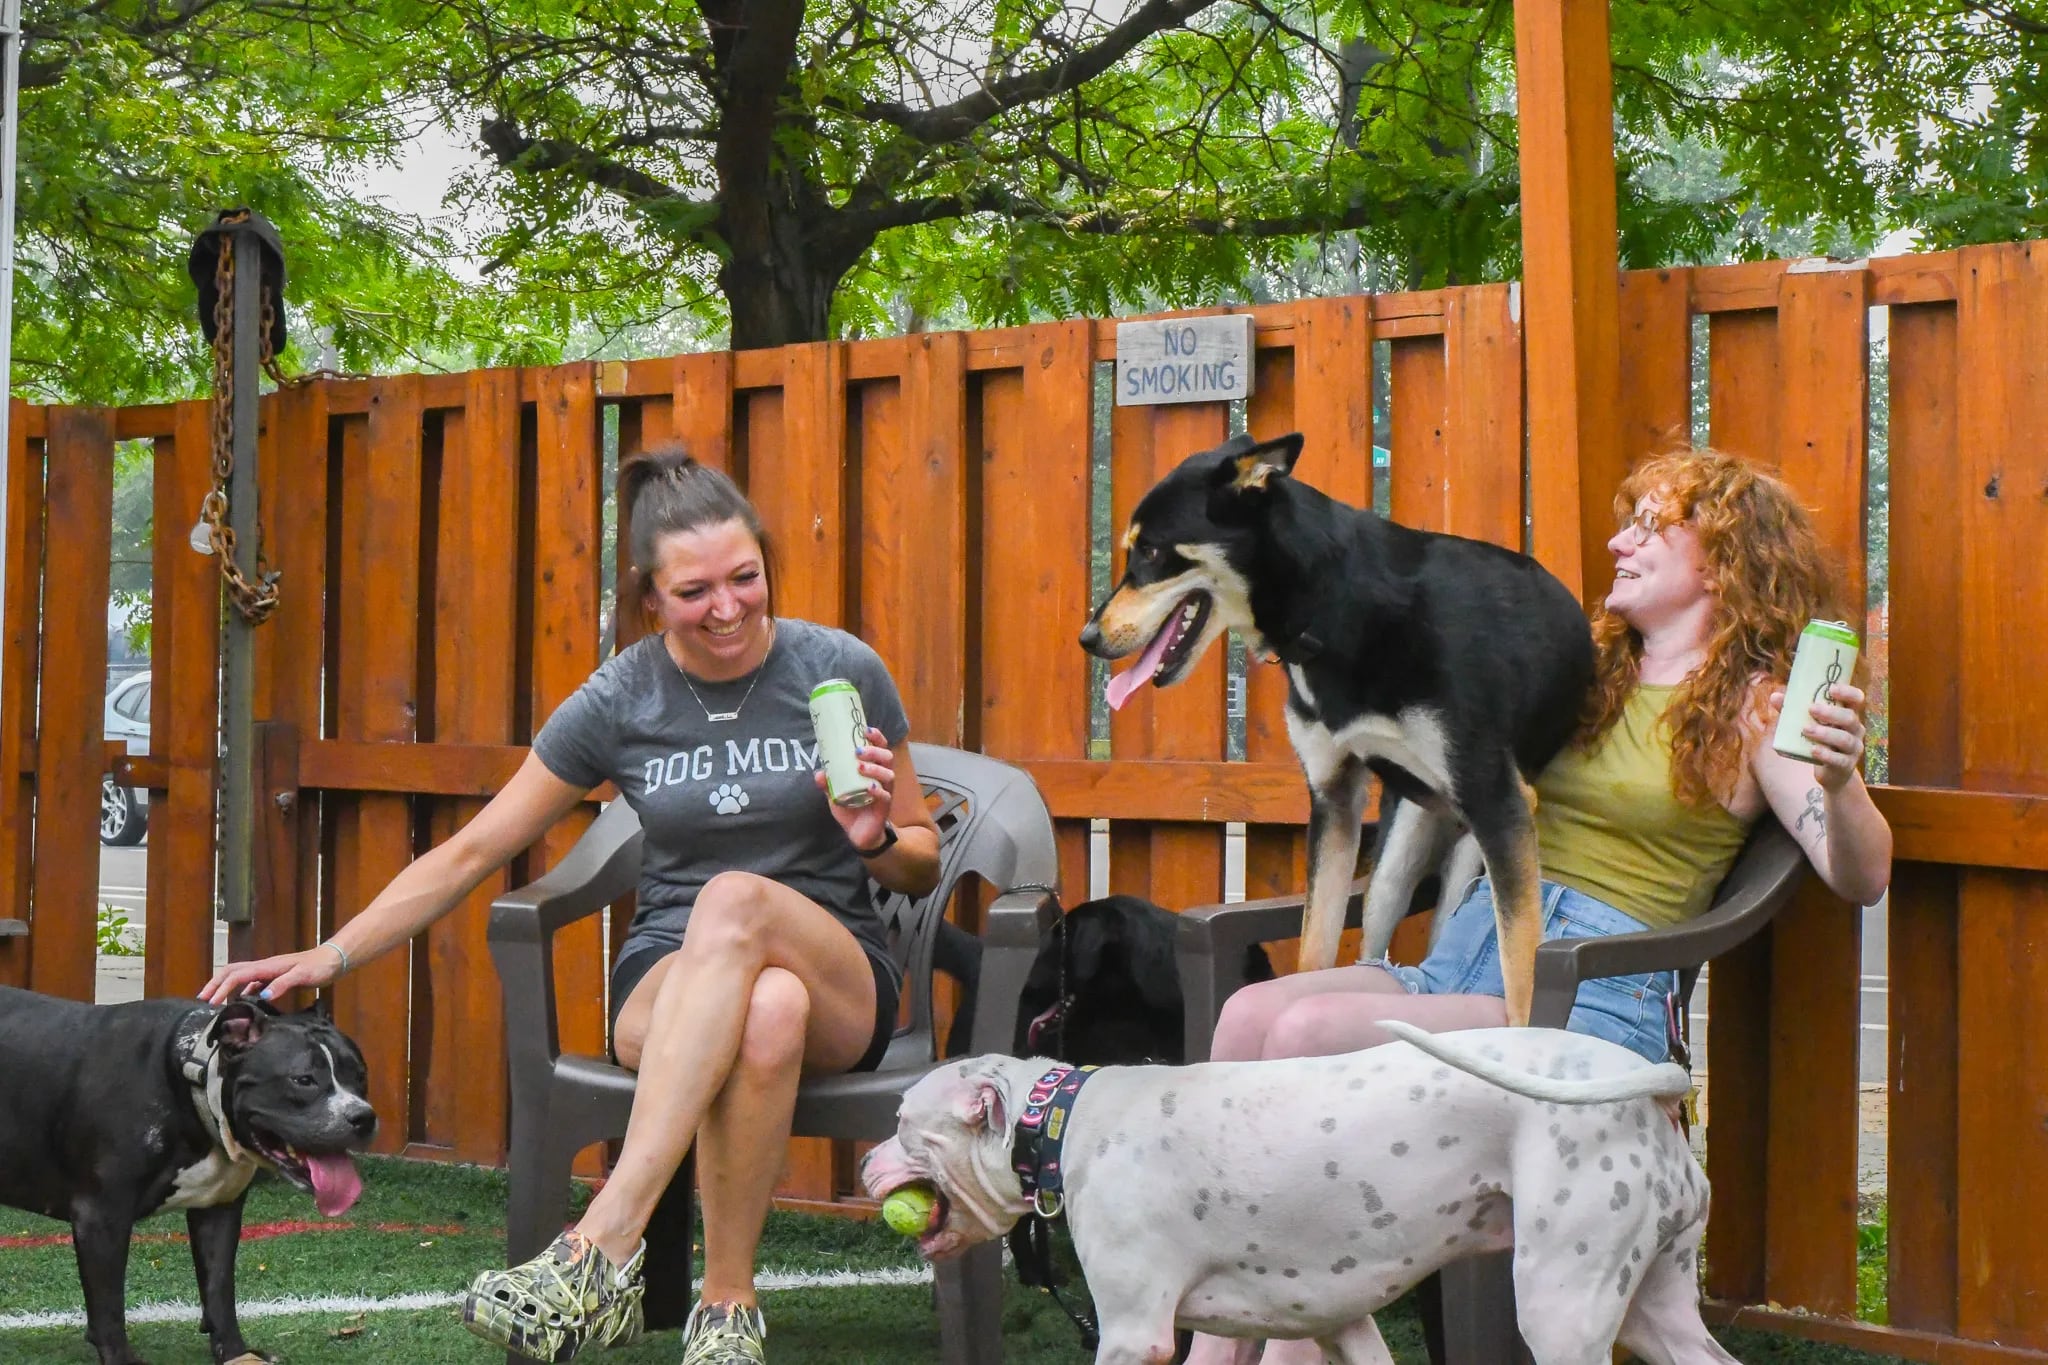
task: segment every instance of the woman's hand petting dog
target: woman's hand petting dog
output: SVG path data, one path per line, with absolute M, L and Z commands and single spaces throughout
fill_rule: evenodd
M 342 975 L 342 959 L 332 946 L 324 943 L 308 950 L 224 966 L 200 989 L 199 997 L 210 1004 L 222 1006 L 259 988 L 260 997 L 267 1000 L 280 997 L 292 989 L 324 987 Z

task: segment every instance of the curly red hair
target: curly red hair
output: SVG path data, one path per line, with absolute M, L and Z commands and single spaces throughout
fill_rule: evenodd
M 1673 787 L 1680 800 L 1697 807 L 1731 800 L 1770 689 L 1757 681 L 1786 679 L 1801 632 L 1811 618 L 1842 619 L 1840 581 L 1803 506 L 1782 480 L 1735 456 L 1708 449 L 1676 451 L 1642 461 L 1623 481 L 1614 501 L 1617 524 L 1628 521 L 1647 495 L 1666 524 L 1685 521 L 1698 537 L 1706 583 L 1716 602 L 1704 662 L 1675 690 L 1666 713 L 1672 719 Z M 1639 632 L 1601 605 L 1592 615 L 1597 681 L 1576 743 L 1589 748 L 1616 723 L 1638 683 L 1643 642 Z

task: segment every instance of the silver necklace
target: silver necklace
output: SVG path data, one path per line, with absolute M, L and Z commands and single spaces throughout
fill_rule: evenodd
M 764 651 L 763 659 L 754 671 L 753 678 L 739 704 L 729 711 L 713 712 L 702 700 L 701 695 L 697 693 L 687 671 L 681 664 L 677 662 L 677 670 L 691 694 L 703 711 L 708 723 L 725 723 L 737 720 L 764 670 L 767 656 Z M 773 647 L 773 629 L 771 625 L 769 648 Z

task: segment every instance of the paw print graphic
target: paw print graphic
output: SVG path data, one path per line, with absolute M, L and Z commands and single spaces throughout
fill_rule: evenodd
M 710 793 L 709 800 L 717 813 L 727 815 L 740 813 L 750 802 L 749 796 L 738 784 L 726 783 L 719 786 Z

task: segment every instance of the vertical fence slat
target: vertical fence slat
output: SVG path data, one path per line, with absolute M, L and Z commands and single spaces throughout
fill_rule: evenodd
M 1445 348 L 1445 530 L 1519 550 L 1524 549 L 1522 352 L 1520 328 L 1511 311 L 1511 287 L 1505 283 L 1447 290 Z
M 1962 768 L 1957 670 L 1965 594 L 1954 539 L 1961 522 L 1956 420 L 1958 386 L 1955 305 L 1946 302 L 1889 309 L 1890 626 L 1897 639 L 1917 641 L 1916 648 L 1893 650 L 1887 684 L 1888 758 L 1891 781 L 1926 786 L 1959 786 Z M 1957 874 L 1953 868 L 1902 862 L 1894 870 L 1888 909 L 1888 1026 L 1887 1189 L 1889 1225 L 1902 1231 L 1889 1240 L 1887 1318 L 1894 1326 L 1946 1334 L 1955 1329 L 1957 1286 Z
M 539 373 L 535 448 L 523 484 L 534 489 L 530 503 L 532 556 L 526 590 L 532 601 L 530 726 L 535 730 L 582 684 L 599 663 L 596 625 L 600 594 L 600 419 L 593 366 L 583 363 L 550 368 Z M 560 932 L 554 941 L 558 1026 L 564 1051 L 602 1056 L 606 1047 L 605 978 L 608 961 L 599 918 L 593 915 Z M 592 814 L 587 808 L 573 813 L 550 830 L 528 862 L 527 875 L 534 878 L 561 860 L 591 823 Z
M 1111 752 L 1114 757 L 1216 760 L 1224 755 L 1224 649 L 1220 643 L 1169 689 L 1144 686 L 1111 719 Z M 1146 897 L 1173 911 L 1222 899 L 1222 828 L 1166 822 L 1111 822 L 1110 890 Z M 1138 500 L 1161 478 L 1191 454 L 1218 445 L 1228 435 L 1228 409 L 1223 403 L 1113 408 L 1112 535 L 1120 539 Z M 1121 574 L 1123 551 L 1119 544 L 1112 574 Z
M 1601 553 L 1588 563 L 1606 563 L 1607 515 L 1613 492 L 1628 467 L 1644 456 L 1690 445 L 1691 428 L 1691 315 L 1689 310 L 1690 270 L 1681 268 L 1624 272 L 1621 278 L 1620 309 L 1621 345 L 1621 463 L 1602 487 L 1585 493 L 1588 510 L 1598 506 L 1600 525 L 1589 527 L 1588 547 Z M 1597 530 L 1597 543 L 1589 537 Z
M 671 418 L 675 435 L 699 462 L 736 474 L 733 435 L 733 358 L 729 351 L 686 355 L 676 358 Z
M 28 436 L 28 404 L 10 398 L 7 477 L 0 495 L 6 497 L 7 515 L 5 595 L 0 633 L 0 670 L 4 670 L 4 685 L 0 685 L 0 908 L 0 918 L 29 918 L 34 782 L 22 772 L 32 737 L 40 644 L 38 621 L 42 581 L 43 441 Z M 29 975 L 29 940 L 21 938 L 0 939 L 0 985 L 26 986 Z
M 1391 519 L 1405 526 L 1438 531 L 1449 529 L 1444 480 L 1446 420 L 1445 341 L 1440 335 L 1398 338 L 1391 343 L 1389 508 Z
M 2048 246 L 2026 243 L 1964 250 L 1958 304 L 1958 431 L 1964 478 L 1957 529 L 1965 583 L 1997 599 L 1961 616 L 1961 649 L 1955 660 L 1962 720 L 1962 784 L 1971 789 L 2034 793 L 2048 791 L 2041 736 L 2048 731 L 2048 645 L 2038 624 L 2048 615 L 2048 585 L 2041 548 L 2048 538 Z M 2048 1251 L 2034 1213 L 2048 1195 L 2048 963 L 2048 879 L 2039 874 L 1972 868 L 1961 873 L 1959 965 L 1959 1326 L 1968 1337 L 2048 1348 Z
M 330 388 L 325 382 L 287 388 L 268 398 L 266 429 L 276 431 L 264 450 L 260 479 L 264 496 L 267 555 L 280 574 L 281 609 L 255 636 L 261 691 L 258 716 L 292 724 L 301 740 L 318 737 L 325 652 Z M 248 930 L 230 929 L 230 950 L 237 958 L 293 951 L 320 940 L 314 870 L 320 845 L 320 809 L 317 800 L 304 800 L 289 815 L 300 871 L 296 906 L 260 907 Z
M 1712 963 L 1708 1027 L 1709 1104 L 1707 1168 L 1715 1192 L 1706 1252 L 1708 1292 L 1727 1299 L 1761 1303 L 1766 1288 L 1769 1154 L 1773 1071 L 1772 994 L 1773 928 Z M 1774 309 L 1715 314 L 1710 322 L 1709 383 L 1711 440 L 1716 447 L 1762 463 L 1774 463 L 1777 452 L 1777 317 Z
M 1770 1080 L 1771 1131 L 1767 1159 L 1767 1293 L 1776 1302 L 1830 1314 L 1853 1315 L 1856 1304 L 1857 1089 L 1861 1002 L 1861 914 L 1812 877 L 1774 923 Z M 1848 602 L 1862 602 L 1867 390 L 1866 273 L 1859 267 L 1783 275 L 1776 347 L 1781 398 L 1776 465 L 1811 511 L 1825 548 L 1848 569 Z
M 832 625 L 842 624 L 848 612 L 846 508 L 846 360 L 844 343 L 820 342 L 789 348 L 781 415 L 783 437 L 773 460 L 763 464 L 764 451 L 750 448 L 748 460 L 749 491 L 776 546 L 778 580 L 774 584 L 777 613 Z
M 1612 580 L 1612 559 L 1605 546 L 1613 531 L 1612 499 L 1628 469 L 1645 456 L 1688 447 L 1691 442 L 1691 315 L 1689 311 L 1690 271 L 1684 268 L 1623 272 L 1619 297 L 1621 340 L 1620 439 L 1615 448 L 1617 463 L 1606 471 L 1586 470 L 1581 484 L 1581 549 L 1584 572 L 1583 601 L 1600 601 Z
M 520 376 L 515 369 L 473 370 L 467 377 L 463 410 L 448 415 L 444 428 L 436 546 L 426 547 L 435 557 L 433 617 L 435 742 L 483 744 L 512 743 L 516 656 L 515 613 L 505 609 L 519 598 Z M 493 1164 L 503 1159 L 506 1116 L 502 1001 L 486 941 L 490 902 L 510 884 L 506 872 L 488 876 L 457 909 L 430 929 L 427 941 L 433 1011 L 423 1130 L 428 1140 L 466 1161 Z M 431 820 L 431 839 L 438 845 L 477 814 L 481 799 L 437 801 Z
M 41 718 L 38 739 L 33 918 L 30 948 L 30 984 L 35 991 L 91 1001 L 95 993 L 99 790 L 104 769 L 103 714 L 107 665 L 107 609 L 110 575 L 113 462 L 113 415 L 106 409 L 63 407 L 49 410 L 43 623 L 45 632 L 40 684 Z
M 903 695 L 914 737 L 954 747 L 961 743 L 965 697 L 968 582 L 965 336 L 951 332 L 918 334 L 904 339 L 902 378 L 897 386 L 878 381 L 864 386 L 864 395 L 879 396 L 894 387 L 894 399 L 872 414 L 864 396 L 860 448 L 859 635 L 880 653 Z
M 417 634 L 407 624 L 419 618 L 422 439 L 422 391 L 417 375 L 372 380 L 367 432 L 360 465 L 344 465 L 340 504 L 342 516 L 336 703 L 336 738 L 365 741 L 411 741 L 415 736 Z M 416 1132 L 408 1074 L 413 969 L 408 949 L 401 947 L 345 977 L 334 992 L 335 1018 L 361 1045 L 370 1067 L 371 1100 L 381 1117 L 376 1149 L 399 1151 Z M 346 924 L 412 857 L 412 802 L 405 795 L 365 794 L 343 803 L 347 813 L 338 831 L 336 924 Z
M 1022 370 L 987 372 L 980 381 L 976 446 L 982 466 L 978 552 L 985 565 L 1006 566 L 975 581 L 980 746 L 994 756 L 1012 760 L 1087 756 L 1089 666 L 1074 640 L 1090 605 L 1090 474 L 1094 373 L 1091 325 L 1085 321 L 1037 325 L 1024 333 Z M 1088 883 L 1088 822 L 1067 819 L 1058 823 L 1063 898 L 1070 906 L 1085 899 Z M 1007 1046 L 1009 1039 L 975 1040 L 979 1048 Z
M 169 789 L 152 793 L 147 866 L 146 993 L 190 995 L 212 974 L 215 931 L 214 905 L 221 597 L 217 559 L 193 553 L 180 536 L 157 535 L 154 542 L 152 572 L 152 749 L 169 763 Z M 171 440 L 157 442 L 154 460 L 154 524 L 159 527 L 190 526 L 212 482 L 212 403 L 197 399 L 178 405 Z

